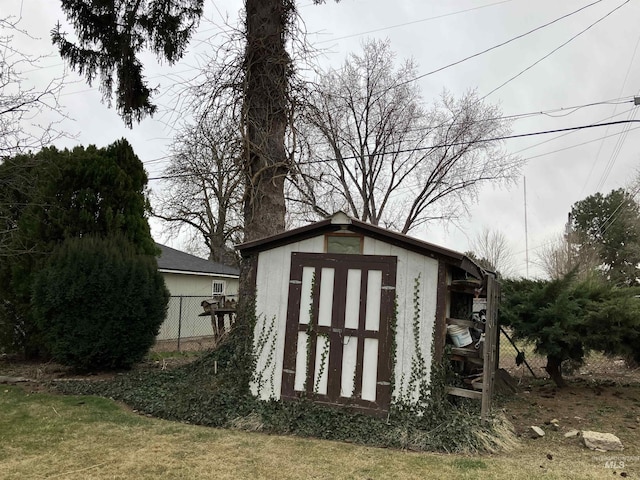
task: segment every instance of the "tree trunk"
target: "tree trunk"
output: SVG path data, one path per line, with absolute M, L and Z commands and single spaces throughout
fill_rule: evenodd
M 285 134 L 287 122 L 288 96 L 291 62 L 285 46 L 290 19 L 294 11 L 294 4 L 289 0 L 246 0 L 246 31 L 247 41 L 244 64 L 245 74 L 244 108 L 245 134 L 245 163 L 244 240 L 249 241 L 279 233 L 284 230 L 285 210 L 284 181 L 289 168 L 285 148 Z
M 559 357 L 548 355 L 547 358 L 547 364 L 545 368 L 550 377 L 559 388 L 566 387 L 566 383 L 562 377 L 561 369 L 561 365 L 562 361 Z
M 244 63 L 245 77 L 243 113 L 245 151 L 243 156 L 245 180 L 244 217 L 244 242 L 250 241 L 276 234 L 283 231 L 285 226 L 285 208 L 284 183 L 288 168 L 285 146 L 285 136 L 287 121 L 288 91 L 291 62 L 286 50 L 287 31 L 294 8 L 292 0 L 245 0 L 246 16 L 246 46 Z M 240 269 L 239 302 L 236 322 L 233 333 L 234 358 L 237 384 L 241 392 L 247 392 L 253 372 L 253 329 L 256 321 L 255 302 L 255 278 L 257 266 L 257 256 L 242 259 Z

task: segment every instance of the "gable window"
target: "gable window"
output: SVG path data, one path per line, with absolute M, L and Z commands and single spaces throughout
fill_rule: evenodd
M 326 253 L 351 254 L 362 254 L 362 250 L 363 236 L 356 234 L 329 234 L 325 236 L 326 246 Z
M 221 296 L 225 294 L 225 282 L 220 280 L 213 280 L 212 283 L 212 296 Z

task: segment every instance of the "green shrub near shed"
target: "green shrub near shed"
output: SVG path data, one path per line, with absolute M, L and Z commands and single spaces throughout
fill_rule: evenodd
M 52 254 L 41 271 L 37 274 L 33 287 L 32 305 L 36 321 L 43 334 L 46 347 L 56 361 L 80 370 L 128 368 L 143 358 L 153 344 L 165 315 L 169 297 L 162 275 L 157 270 L 156 257 L 136 253 L 134 246 L 122 236 L 104 238 L 88 237 L 66 239 Z

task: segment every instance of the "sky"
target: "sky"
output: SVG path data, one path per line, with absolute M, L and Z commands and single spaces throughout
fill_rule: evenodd
M 640 95 L 640 30 L 636 24 L 640 14 L 640 2 L 631 0 L 541 0 L 534 2 L 522 0 L 344 0 L 315 6 L 310 0 L 298 1 L 298 13 L 309 43 L 319 50 L 318 63 L 324 68 L 339 67 L 349 52 L 360 52 L 361 42 L 369 38 L 388 39 L 399 60 L 413 58 L 418 66 L 420 88 L 427 103 L 446 89 L 457 97 L 472 89 L 500 107 L 504 115 L 532 114 L 513 121 L 512 136 L 614 121 L 635 120 L 639 116 L 632 97 Z M 449 225 L 434 224 L 412 231 L 414 237 L 464 252 L 483 228 L 500 231 L 506 236 L 514 253 L 513 266 L 519 276 L 542 277 L 536 254 L 563 231 L 572 204 L 593 194 L 631 185 L 640 167 L 640 122 L 605 127 L 587 128 L 571 132 L 531 136 L 505 141 L 509 152 L 525 160 L 521 178 L 509 188 L 485 186 L 465 217 Z M 92 144 L 103 147 L 122 137 L 127 138 L 153 178 L 161 175 L 168 162 L 169 147 L 182 117 L 174 94 L 197 73 L 213 43 L 221 41 L 225 23 L 235 25 L 242 6 L 242 0 L 206 0 L 204 17 L 185 57 L 175 65 L 158 64 L 153 55 L 145 56 L 145 72 L 158 91 L 159 113 L 128 130 L 115 111 L 103 103 L 96 84 L 90 88 L 82 78 L 67 69 L 50 44 L 49 32 L 59 20 L 64 26 L 65 20 L 56 0 L 2 0 L 2 14 L 21 18 L 20 26 L 32 36 L 15 38 L 14 45 L 28 54 L 49 55 L 39 61 L 40 68 L 23 72 L 25 86 L 41 87 L 64 73 L 66 84 L 60 99 L 67 118 L 58 126 L 70 135 L 55 142 L 58 147 Z M 156 240 L 179 249 L 184 247 L 184 239 L 167 237 L 158 220 L 152 220 L 152 232 Z M 151 190 L 158 192 L 163 188 L 161 180 L 150 180 Z M 472 56 L 474 57 L 432 74 L 428 73 Z M 549 26 L 527 33 L 553 21 Z

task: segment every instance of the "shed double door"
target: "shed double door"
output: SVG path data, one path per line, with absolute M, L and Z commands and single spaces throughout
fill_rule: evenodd
M 391 398 L 392 340 L 391 322 L 394 316 L 397 256 L 292 253 L 284 353 L 281 397 L 285 399 L 305 396 L 319 402 L 330 404 L 345 404 L 374 413 L 382 413 L 388 410 Z

